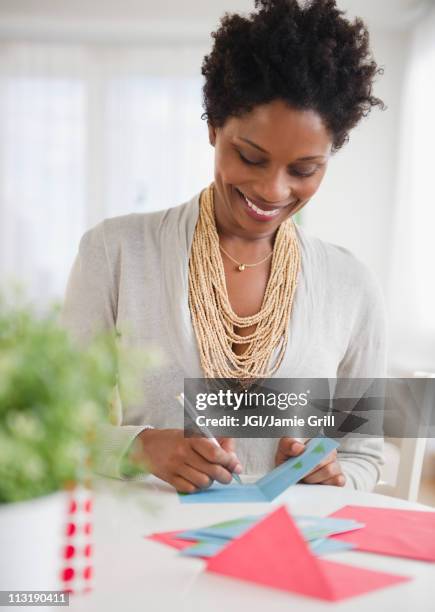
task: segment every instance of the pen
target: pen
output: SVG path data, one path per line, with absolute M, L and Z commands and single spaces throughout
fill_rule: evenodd
M 196 418 L 197 414 L 187 398 L 185 398 L 184 393 L 181 393 L 175 397 L 180 404 L 184 408 L 191 418 L 200 432 L 213 443 L 217 447 L 221 448 L 218 442 L 209 429 L 205 426 L 199 426 L 196 422 Z M 243 484 L 238 474 L 232 472 L 232 476 L 235 481 L 239 484 Z

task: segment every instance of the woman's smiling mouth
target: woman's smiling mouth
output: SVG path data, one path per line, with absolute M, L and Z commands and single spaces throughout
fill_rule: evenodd
M 235 189 L 244 205 L 246 212 L 253 218 L 260 221 L 268 221 L 278 216 L 281 211 L 288 207 L 267 208 L 269 209 L 261 208 L 255 204 L 242 192 L 237 188 Z

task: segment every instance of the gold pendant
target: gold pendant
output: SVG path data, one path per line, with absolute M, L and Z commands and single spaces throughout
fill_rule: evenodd
M 245 264 L 240 264 L 238 268 L 239 271 L 244 271 L 245 269 Z

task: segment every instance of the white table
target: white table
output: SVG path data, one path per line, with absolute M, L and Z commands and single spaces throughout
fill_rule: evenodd
M 164 483 L 153 478 L 146 483 L 111 482 L 112 491 L 108 493 L 102 483 L 96 497 L 95 510 L 95 580 L 93 593 L 74 597 L 70 605 L 71 612 L 128 612 L 132 611 L 157 612 L 267 612 L 294 610 L 305 612 L 327 610 L 361 612 L 387 610 L 393 612 L 427 612 L 435 608 L 435 564 L 357 552 L 336 553 L 327 557 L 329 559 L 413 577 L 412 581 L 337 603 L 328 603 L 204 572 L 203 560 L 179 557 L 176 550 L 146 539 L 144 535 L 159 531 L 196 527 L 249 514 L 260 514 L 285 503 L 289 510 L 296 514 L 326 515 L 348 504 L 429 510 L 433 509 L 380 495 L 358 492 L 349 489 L 323 486 L 299 485 L 292 487 L 272 504 L 207 504 L 181 505 L 173 489 Z

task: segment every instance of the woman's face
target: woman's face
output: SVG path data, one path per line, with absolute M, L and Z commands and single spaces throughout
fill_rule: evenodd
M 209 124 L 210 143 L 215 147 L 215 211 L 218 229 L 223 232 L 249 239 L 263 238 L 273 235 L 281 223 L 303 207 L 316 192 L 325 173 L 332 146 L 332 138 L 317 112 L 296 110 L 288 106 L 281 100 L 258 106 L 241 117 L 230 117 L 221 128 L 214 128 Z

